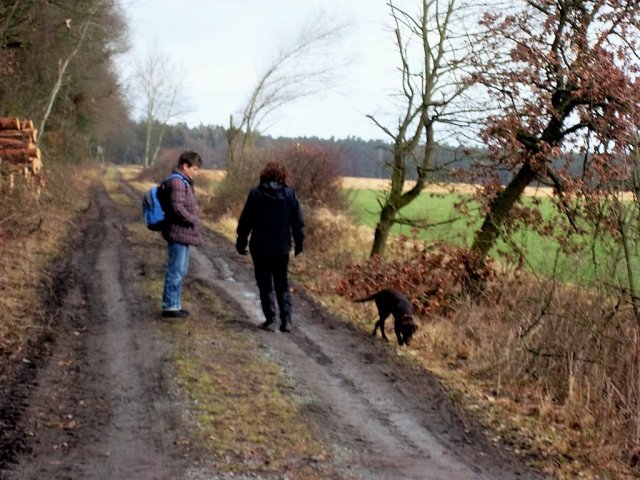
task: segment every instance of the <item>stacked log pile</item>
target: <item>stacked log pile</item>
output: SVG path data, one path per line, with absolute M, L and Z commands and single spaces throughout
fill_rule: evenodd
M 37 132 L 31 120 L 21 120 L 17 118 L 0 117 L 0 171 L 9 175 L 10 190 L 13 185 L 13 172 L 20 172 L 28 178 L 34 178 L 39 185 L 43 182 L 40 173 L 42 166 L 41 153 L 36 144 Z

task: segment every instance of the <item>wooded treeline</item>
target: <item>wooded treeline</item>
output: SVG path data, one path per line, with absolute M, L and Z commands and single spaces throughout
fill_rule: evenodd
M 133 141 L 131 120 L 114 64 L 115 57 L 126 50 L 126 26 L 119 4 L 114 0 L 90 0 L 79 2 L 72 0 L 0 0 L 0 117 L 30 118 L 39 132 L 38 144 L 48 162 L 79 162 L 98 153 L 106 143 L 125 145 Z
M 333 138 L 325 139 L 317 137 L 274 137 L 267 135 L 259 135 L 255 141 L 257 149 L 284 148 L 293 144 L 304 144 L 318 146 L 336 157 L 342 175 L 372 178 L 390 178 L 389 166 L 392 155 L 390 143 L 380 140 L 368 140 L 353 136 L 340 139 Z M 226 167 L 228 146 L 227 137 L 227 130 L 224 126 L 201 125 L 197 127 L 189 127 L 185 122 L 166 126 L 162 147 L 169 149 L 193 149 L 202 153 L 207 168 L 222 168 Z M 116 140 L 108 143 L 107 155 L 113 163 L 140 164 L 144 150 L 145 132 L 143 123 L 135 123 L 130 133 L 133 138 L 126 144 L 118 144 Z M 471 168 L 473 158 L 477 158 L 477 153 L 473 156 L 467 151 L 445 145 L 437 147 L 436 166 L 441 165 L 463 169 Z M 446 175 L 446 170 L 434 168 L 434 175 Z M 448 176 L 449 181 L 456 181 L 454 177 Z M 419 159 L 420 152 L 415 152 Z

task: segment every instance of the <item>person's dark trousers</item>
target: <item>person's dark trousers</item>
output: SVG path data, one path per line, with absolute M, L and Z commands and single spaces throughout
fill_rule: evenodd
M 252 254 L 255 277 L 260 294 L 261 306 L 267 322 L 273 322 L 276 318 L 276 300 L 279 308 L 281 324 L 281 330 L 284 327 L 290 328 L 291 324 L 291 298 L 288 281 L 288 271 L 289 255 L 271 256 L 264 256 Z

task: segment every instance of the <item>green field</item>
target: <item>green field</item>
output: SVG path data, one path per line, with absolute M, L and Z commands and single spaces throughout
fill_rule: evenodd
M 553 219 L 561 238 L 571 236 L 571 243 L 576 246 L 577 252 L 568 254 L 561 251 L 559 243 L 554 239 L 540 236 L 537 232 L 523 229 L 513 235 L 511 245 L 507 245 L 504 241 L 499 241 L 492 254 L 503 262 L 504 260 L 500 252 L 514 252 L 514 247 L 525 253 L 525 265 L 528 270 L 546 276 L 554 276 L 564 282 L 587 284 L 602 281 L 627 284 L 627 277 L 624 265 L 621 261 L 622 249 L 620 244 L 612 239 L 605 241 L 591 242 L 588 236 L 571 235 L 566 219 L 561 217 L 550 200 L 542 199 L 539 207 L 544 219 Z M 418 238 L 427 242 L 442 241 L 458 245 L 470 245 L 474 234 L 481 224 L 482 220 L 477 204 L 471 206 L 468 217 L 463 217 L 455 208 L 455 203 L 466 198 L 461 194 L 435 194 L 423 193 L 417 200 L 401 211 L 402 217 L 421 220 L 429 227 L 419 229 Z M 348 194 L 353 213 L 360 223 L 375 228 L 379 217 L 381 192 L 370 190 L 349 190 Z M 413 235 L 411 227 L 396 224 L 391 233 L 398 234 Z M 640 257 L 635 249 L 634 268 L 636 275 L 640 275 Z M 531 204 L 531 198 L 524 201 Z

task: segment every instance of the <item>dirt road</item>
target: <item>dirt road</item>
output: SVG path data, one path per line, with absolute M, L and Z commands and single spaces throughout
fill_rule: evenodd
M 212 479 L 241 478 L 288 479 L 325 478 L 386 479 L 542 479 L 524 466 L 522 460 L 494 448 L 479 428 L 463 417 L 444 393 L 437 379 L 410 366 L 394 349 L 348 327 L 325 312 L 299 288 L 294 295 L 294 331 L 289 334 L 263 332 L 255 327 L 262 321 L 249 259 L 237 256 L 230 243 L 209 231 L 203 248 L 194 250 L 186 289 L 203 293 L 187 297 L 192 316 L 180 325 L 169 325 L 159 317 L 158 300 L 146 286 L 160 283 L 165 246 L 159 237 L 139 230 L 138 194 L 122 181 L 108 192 L 98 185 L 93 202 L 82 220 L 83 237 L 53 269 L 57 287 L 50 299 L 39 340 L 16 358 L 0 398 L 0 479 Z M 235 452 L 245 460 L 224 468 L 215 451 L 216 433 L 204 439 L 197 432 L 203 406 L 185 393 L 176 364 L 176 348 L 188 341 L 211 342 L 207 368 L 223 373 L 242 368 L 243 361 L 225 353 L 225 332 L 248 343 L 238 349 L 242 355 L 271 364 L 287 378 L 278 388 L 298 413 L 297 427 L 306 429 L 327 455 L 270 459 L 258 465 L 253 457 L 268 455 L 258 448 L 249 453 Z M 274 442 L 293 435 L 285 425 L 273 427 L 267 424 L 260 426 Z M 241 397 L 233 388 L 247 388 L 234 379 L 225 395 Z M 214 297 L 226 315 L 207 313 Z M 246 426 L 258 422 L 257 418 L 244 414 Z M 254 385 L 248 387 L 258 391 L 260 375 Z

